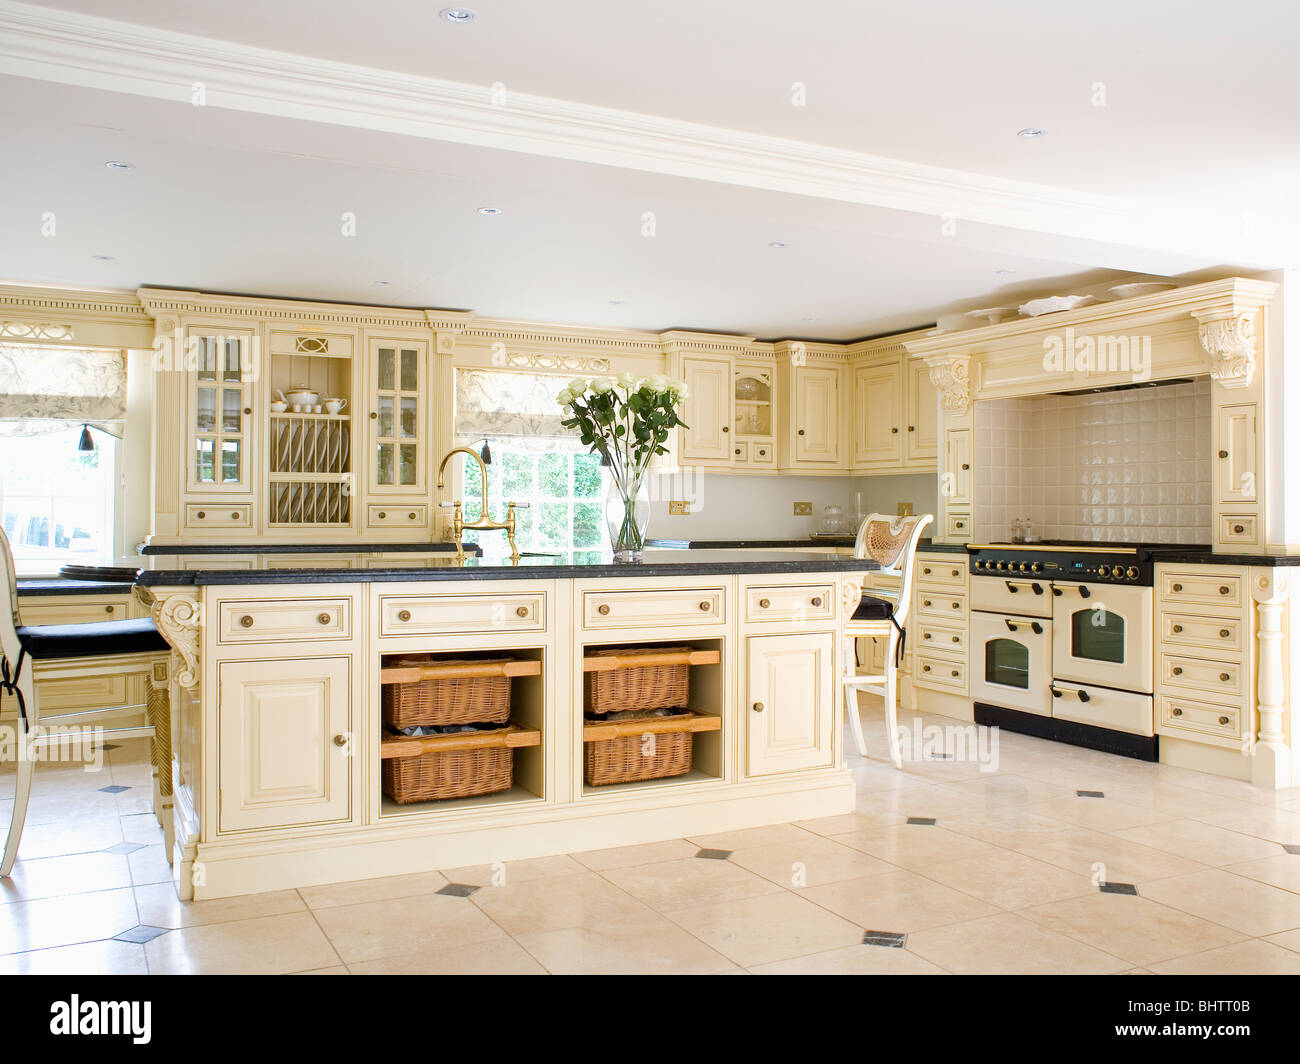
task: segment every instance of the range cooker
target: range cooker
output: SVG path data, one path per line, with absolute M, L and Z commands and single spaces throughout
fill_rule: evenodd
M 968 547 L 971 582 L 971 688 L 976 722 L 1148 760 L 1158 759 L 1153 713 L 1154 547 L 1141 545 L 1080 545 L 1053 543 L 972 545 Z

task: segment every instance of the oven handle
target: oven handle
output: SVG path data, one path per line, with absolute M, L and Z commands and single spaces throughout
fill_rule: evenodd
M 1004 618 L 1004 621 L 1009 631 L 1015 632 L 1019 630 L 1023 622 L 1014 622 L 1009 619 Z M 1036 621 L 1031 621 L 1030 626 L 1034 634 L 1039 635 L 1043 633 L 1043 628 L 1040 622 Z
M 1081 702 L 1086 703 L 1090 701 L 1092 696 L 1085 690 L 1081 690 L 1065 692 L 1058 688 L 1054 684 L 1049 687 L 1053 698 L 1061 698 L 1066 693 L 1075 694 Z
M 1035 595 L 1040 596 L 1044 594 L 1044 590 L 1041 583 L 1021 580 L 1004 580 L 1005 585 L 1010 593 L 1014 594 L 1018 592 L 1020 586 L 1031 587 Z
M 1082 598 L 1088 598 L 1092 595 L 1090 588 L 1082 584 L 1067 584 L 1066 587 L 1074 588 Z M 1053 583 L 1052 588 L 1052 592 L 1055 597 L 1060 597 L 1063 593 L 1063 589 L 1060 585 Z

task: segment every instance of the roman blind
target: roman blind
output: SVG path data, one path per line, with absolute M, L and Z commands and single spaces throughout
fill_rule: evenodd
M 39 435 L 68 429 L 71 425 L 90 424 L 115 436 L 121 436 L 126 413 L 126 363 L 123 351 L 65 346 L 0 344 L 0 435 Z
M 460 439 L 496 438 L 510 436 L 555 439 L 576 437 L 575 433 L 561 425 L 564 414 L 554 397 L 569 380 L 567 376 L 482 369 L 459 369 L 456 374 L 455 395 L 455 433 Z

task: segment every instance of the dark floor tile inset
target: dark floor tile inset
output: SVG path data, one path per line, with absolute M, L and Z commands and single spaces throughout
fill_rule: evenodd
M 138 925 L 115 936 L 113 940 L 130 943 L 144 944 L 168 932 L 168 929 L 149 925 Z
M 449 883 L 434 893 L 441 895 L 466 898 L 478 891 L 480 887 L 476 885 L 453 883 Z
M 1102 883 L 1099 888 L 1101 892 L 1137 896 L 1138 891 L 1135 885 L 1130 883 L 1125 883 L 1113 882 L 1111 883 Z
M 1104 798 L 1105 796 L 1103 791 L 1090 790 L 1076 790 L 1076 796 L 1090 798 Z
M 111 785 L 99 789 L 100 793 L 118 794 L 130 789 L 130 787 L 122 785 Z
M 723 849 L 701 848 L 695 856 L 697 859 L 726 860 L 729 858 L 733 851 Z
M 1287 853 L 1295 855 L 1300 855 L 1300 845 L 1292 844 L 1283 844 L 1283 848 Z
M 935 826 L 937 822 L 936 818 L 930 817 L 915 817 L 909 816 L 907 819 L 907 825 Z
M 145 844 L 129 842 L 120 842 L 104 849 L 102 852 L 123 855 L 131 854 L 141 849 L 145 848 Z
M 863 937 L 863 944 L 891 948 L 904 948 L 907 934 L 883 931 L 866 930 Z

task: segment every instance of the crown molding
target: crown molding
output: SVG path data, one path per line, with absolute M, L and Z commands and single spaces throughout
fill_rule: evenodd
M 0 288 L 0 305 L 6 315 L 29 313 L 34 316 L 55 315 L 61 317 L 129 325 L 148 324 L 149 316 L 133 292 L 125 291 L 95 291 L 9 284 L 2 284 Z
M 270 323 L 328 325 L 370 328 L 430 329 L 430 312 L 425 310 L 281 299 L 270 297 L 238 296 L 191 291 L 142 287 L 136 293 L 140 306 L 153 318 L 165 315 L 211 315 L 262 320 Z M 432 312 L 439 322 L 457 312 Z
M 1252 261 L 1239 232 L 1212 218 L 1092 193 L 921 164 L 781 138 L 514 92 L 505 106 L 494 106 L 490 88 L 318 59 L 5 0 L 0 0 L 0 73 L 170 101 L 189 108 L 193 83 L 204 83 L 209 107 L 394 133 L 828 199 L 983 224 L 1051 233 L 1087 241 L 1214 256 L 1220 261 Z

